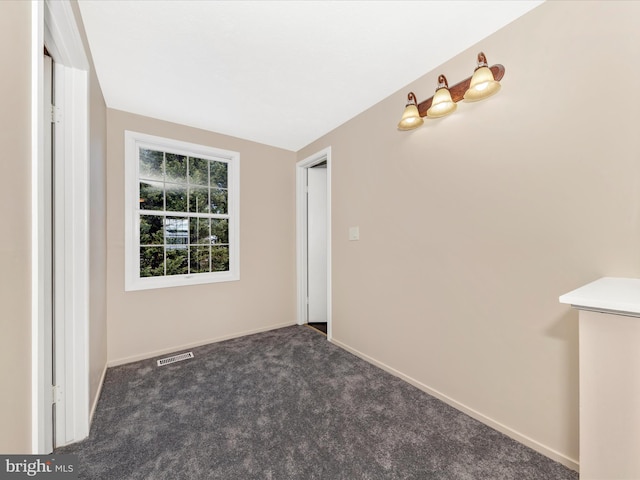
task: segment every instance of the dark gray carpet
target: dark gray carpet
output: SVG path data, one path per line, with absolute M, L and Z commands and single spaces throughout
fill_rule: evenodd
M 318 479 L 327 480 L 346 479 L 523 480 L 578 479 L 578 474 L 518 443 L 389 374 L 326 341 L 326 337 L 306 326 L 294 326 L 196 348 L 195 358 L 158 368 L 152 359 L 109 369 L 88 440 L 59 450 L 55 453 L 78 453 L 80 478 L 96 480 L 144 479 L 163 480 L 198 479 L 246 480 L 251 479 L 295 480 Z

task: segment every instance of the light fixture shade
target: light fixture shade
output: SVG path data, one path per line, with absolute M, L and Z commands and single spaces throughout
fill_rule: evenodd
M 474 73 L 471 80 L 469 89 L 465 93 L 463 98 L 467 101 L 477 101 L 488 97 L 496 93 L 500 90 L 501 86 L 499 82 L 495 81 L 493 74 L 489 68 L 484 66 L 477 69 Z
M 477 101 L 488 97 L 498 92 L 501 86 L 498 81 L 496 81 L 492 72 L 488 67 L 487 59 L 483 52 L 480 52 L 477 57 L 477 67 L 471 79 L 469 87 L 465 93 L 463 98 L 467 101 Z
M 420 115 L 416 103 L 416 98 L 412 91 L 408 95 L 408 102 L 406 105 L 404 112 L 400 121 L 398 124 L 398 129 L 403 130 L 411 130 L 421 126 L 424 122 L 423 118 Z
M 433 97 L 431 106 L 427 111 L 427 116 L 434 118 L 442 117 L 454 112 L 457 108 L 457 104 L 453 101 L 449 90 L 447 81 L 444 75 L 440 75 L 438 81 L 438 87 L 434 96 Z

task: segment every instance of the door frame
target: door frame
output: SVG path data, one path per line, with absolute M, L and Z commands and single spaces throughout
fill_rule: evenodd
M 327 212 L 327 340 L 332 341 L 332 306 L 331 247 L 331 182 L 332 174 L 331 147 L 328 147 L 296 163 L 296 258 L 297 280 L 297 325 L 307 324 L 308 312 L 307 305 L 308 275 L 308 242 L 307 227 L 308 221 L 307 170 L 325 161 L 327 165 L 327 182 L 326 186 Z
M 32 279 L 32 452 L 36 454 L 51 453 L 53 429 L 47 409 L 51 409 L 52 388 L 47 383 L 47 371 L 52 369 L 52 358 L 45 347 L 52 339 L 46 316 L 45 280 L 44 209 L 50 207 L 41 187 L 44 180 L 44 130 L 50 120 L 45 112 L 43 93 L 43 81 L 44 69 L 43 52 L 45 44 L 56 64 L 56 81 L 62 82 L 63 98 L 55 101 L 62 110 L 63 119 L 61 131 L 56 134 L 58 144 L 56 148 L 63 160 L 55 166 L 62 168 L 65 181 L 64 191 L 55 193 L 57 202 L 62 206 L 63 219 L 60 251 L 62 255 L 55 258 L 58 266 L 64 274 L 64 285 L 54 285 L 63 300 L 56 322 L 56 329 L 64 333 L 56 342 L 56 376 L 59 387 L 56 393 L 56 442 L 59 446 L 81 440 L 89 434 L 89 358 L 88 345 L 89 323 L 89 203 L 88 78 L 89 65 L 73 10 L 68 0 L 32 1 L 32 86 L 32 239 L 31 275 Z

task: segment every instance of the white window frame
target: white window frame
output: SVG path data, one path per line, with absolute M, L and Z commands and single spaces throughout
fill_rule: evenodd
M 130 291 L 232 281 L 240 280 L 239 233 L 239 209 L 240 187 L 239 177 L 240 167 L 240 154 L 236 152 L 132 131 L 125 131 L 125 290 Z M 140 277 L 140 240 L 139 235 L 140 223 L 139 194 L 139 162 L 138 153 L 140 147 L 155 149 L 166 152 L 218 161 L 227 162 L 228 188 L 229 243 L 229 271 L 185 274 L 153 277 Z

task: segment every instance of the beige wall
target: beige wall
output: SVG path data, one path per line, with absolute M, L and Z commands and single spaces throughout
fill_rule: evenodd
M 89 362 L 89 392 L 90 410 L 94 407 L 98 399 L 102 377 L 106 368 L 107 359 L 106 290 L 106 127 L 106 104 L 96 74 L 77 2 L 73 1 L 72 6 L 90 64 L 89 81 L 89 121 L 90 161 L 89 168 L 90 182 L 89 195 L 90 261 Z
M 577 312 L 558 302 L 558 296 L 602 276 L 640 276 L 640 172 L 638 122 L 640 71 L 640 32 L 637 27 L 640 10 L 639 2 L 571 2 L 548 2 L 297 153 L 300 160 L 330 144 L 333 156 L 333 332 L 335 340 L 446 396 L 514 436 L 573 466 L 578 458 L 578 411 Z M 423 128 L 409 133 L 395 130 L 409 90 L 415 91 L 420 101 L 432 95 L 441 72 L 454 84 L 471 74 L 478 51 L 486 52 L 490 64 L 501 63 L 507 68 L 500 94 L 477 104 L 461 104 L 453 116 L 439 120 L 426 120 Z M 360 242 L 348 242 L 348 226 L 360 226 Z
M 0 236 L 0 303 L 2 310 L 0 317 L 0 380 L 3 386 L 0 398 L 0 453 L 31 453 L 31 170 L 31 3 L 22 1 L 2 1 L 0 5 L 0 55 L 6 67 L 0 78 L 0 98 L 6 114 L 0 121 L 0 144 L 3 153 L 5 174 L 1 180 L 0 203 L 7 234 Z M 105 122 L 106 108 L 95 73 L 90 71 L 91 197 L 91 248 L 90 361 L 90 393 L 92 402 L 96 396 L 101 375 L 106 363 L 105 226 L 105 176 L 104 172 L 106 127 Z
M 0 56 L 3 62 L 3 73 L 0 77 L 0 102 L 3 114 L 0 118 L 0 146 L 3 174 L 0 178 L 0 195 L 4 232 L 0 237 L 0 380 L 2 387 L 0 398 L 0 453 L 22 453 L 31 451 L 31 289 L 30 285 L 31 185 L 31 117 L 30 113 L 31 101 L 30 63 L 31 55 L 31 3 L 20 1 L 2 1 L 0 5 Z
M 295 323 L 295 193 L 295 153 L 214 133 L 109 109 L 107 116 L 108 135 L 107 184 L 108 216 L 107 230 L 108 264 L 107 298 L 108 308 L 108 357 L 111 364 L 178 349 L 182 346 L 207 343 L 215 340 Z M 124 130 L 129 130 L 236 151 L 240 153 L 240 254 L 240 281 L 129 292 L 124 291 Z

